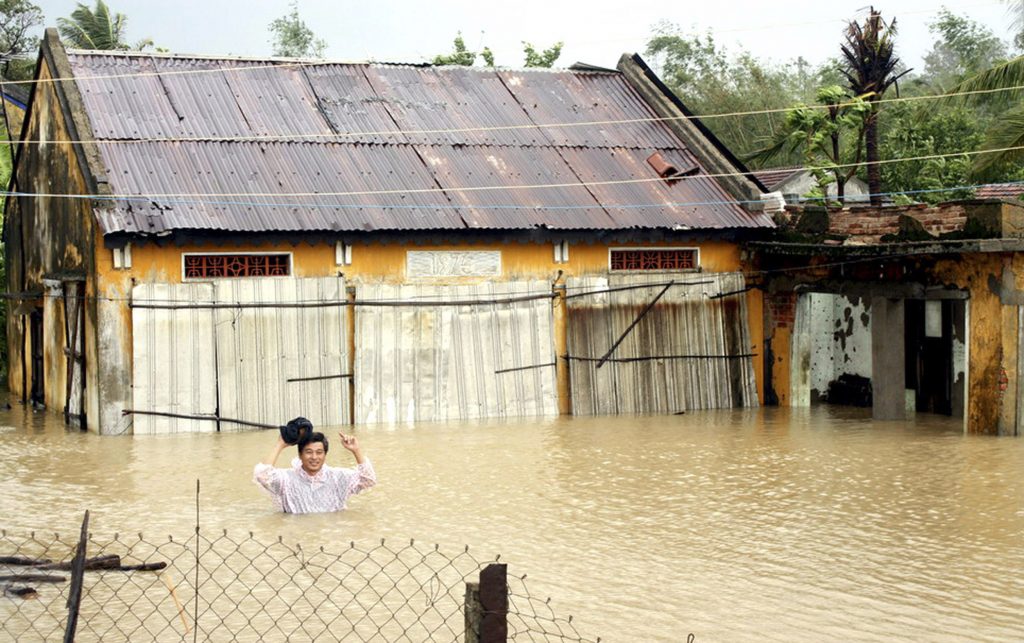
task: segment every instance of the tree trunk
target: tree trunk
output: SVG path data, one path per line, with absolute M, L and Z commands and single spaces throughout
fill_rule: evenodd
M 879 162 L 877 119 L 877 106 L 872 98 L 870 110 L 865 127 L 865 145 L 868 181 L 871 205 L 878 206 L 882 205 L 881 190 L 881 176 Z

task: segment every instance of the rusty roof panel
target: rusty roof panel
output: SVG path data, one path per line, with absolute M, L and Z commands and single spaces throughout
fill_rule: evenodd
M 658 121 L 656 115 L 628 85 L 620 74 L 584 72 L 556 72 L 539 70 L 499 71 L 506 85 L 533 121 L 539 124 L 578 124 L 574 126 L 543 128 L 544 134 L 551 144 L 558 146 L 636 148 L 682 148 L 686 145 L 673 135 L 664 123 Z
M 304 68 L 306 78 L 319 100 L 320 110 L 338 135 L 337 140 L 352 143 L 406 143 L 407 139 L 393 119 L 386 104 L 386 100 L 377 94 L 367 77 L 368 65 L 355 65 L 331 64 L 311 66 Z
M 99 144 L 109 172 L 118 168 L 114 189 L 118 196 L 145 195 L 146 201 L 132 200 L 118 210 L 124 212 L 124 231 L 157 232 L 176 229 L 212 229 L 230 231 L 368 230 L 385 229 L 442 229 L 463 227 L 458 210 L 451 207 L 411 147 L 333 144 L 189 142 L 179 143 Z M 376 194 L 345 194 L 341 192 L 376 192 Z
M 717 229 L 773 226 L 771 218 L 763 213 L 752 214 L 743 209 L 711 178 L 700 174 L 670 182 L 659 178 L 647 162 L 647 151 L 620 149 L 563 148 L 560 152 L 582 181 L 588 183 L 588 188 L 609 212 L 619 228 L 654 228 Z M 661 150 L 663 157 L 681 170 L 698 164 L 688 151 Z
M 618 73 L 577 71 L 497 71 L 489 69 L 357 64 L 294 64 L 151 55 L 80 53 L 69 54 L 106 167 L 107 178 L 115 195 L 141 195 L 99 215 L 105 232 L 158 232 L 180 229 L 238 231 L 304 231 L 551 228 L 573 229 L 770 227 L 767 217 L 746 213 L 707 175 L 666 184 L 645 161 L 656 150 L 681 169 L 697 163 L 681 141 L 653 113 Z M 540 127 L 557 123 L 579 123 L 579 127 Z
M 517 145 L 532 146 L 544 143 L 543 137 L 494 71 L 463 67 L 366 66 L 366 72 L 377 94 L 384 99 L 387 109 L 401 129 L 408 131 L 409 141 L 418 144 L 488 145 Z
M 573 172 L 556 150 L 549 148 L 505 147 L 489 148 L 477 146 L 461 147 L 434 146 L 418 148 L 420 155 L 431 170 L 437 183 L 445 188 L 453 203 L 464 206 L 463 214 L 469 227 L 485 229 L 514 229 L 540 227 L 563 227 L 576 229 L 617 227 L 586 187 L 579 184 Z M 539 185 L 558 185 L 562 187 L 543 188 L 528 187 Z

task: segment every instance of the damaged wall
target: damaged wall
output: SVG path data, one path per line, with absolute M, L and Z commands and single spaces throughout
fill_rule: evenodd
M 63 412 L 65 399 L 67 366 L 65 333 L 61 295 L 64 281 L 86 279 L 93 256 L 94 225 L 89 201 L 45 196 L 22 197 L 8 200 L 5 225 L 9 291 L 31 296 L 20 301 L 19 310 L 26 313 L 34 307 L 44 310 L 43 348 L 45 379 L 45 403 L 50 407 Z M 60 141 L 76 140 L 76 136 L 62 105 L 64 85 L 60 83 L 41 82 L 36 84 L 31 116 L 26 134 L 28 139 L 47 142 L 19 146 L 13 181 L 13 190 L 33 194 L 81 194 L 89 192 L 88 181 L 81 169 L 81 158 L 74 145 Z M 8 384 L 12 393 L 24 399 L 31 393 L 27 388 L 32 379 L 31 346 L 29 339 L 27 315 L 9 315 L 7 334 L 10 358 Z M 38 78 L 44 81 L 55 77 L 45 57 L 41 62 Z M 89 305 L 86 311 L 87 318 L 94 316 L 96 307 Z
M 815 402 L 827 396 L 830 383 L 838 380 L 844 374 L 870 379 L 872 366 L 871 349 L 870 301 L 865 298 L 821 293 L 808 293 L 810 320 L 810 402 Z M 837 403 L 844 403 L 837 400 L 832 400 Z

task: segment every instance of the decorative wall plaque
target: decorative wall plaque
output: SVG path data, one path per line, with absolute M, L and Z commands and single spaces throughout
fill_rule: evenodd
M 492 277 L 501 275 L 501 251 L 407 251 L 407 278 L 468 277 Z

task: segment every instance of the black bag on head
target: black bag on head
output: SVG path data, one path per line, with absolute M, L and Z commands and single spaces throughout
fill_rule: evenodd
M 312 434 L 314 428 L 311 422 L 307 419 L 303 417 L 296 417 L 280 428 L 280 435 L 287 445 L 294 445 L 298 444 Z

